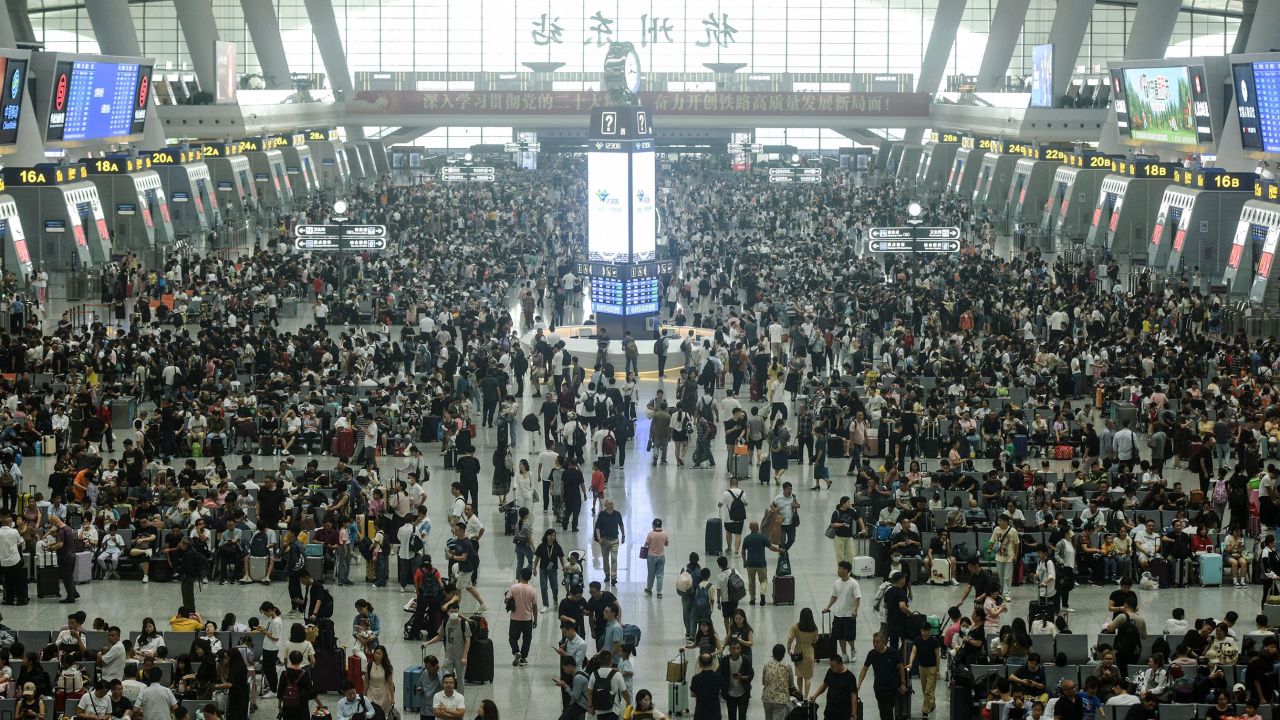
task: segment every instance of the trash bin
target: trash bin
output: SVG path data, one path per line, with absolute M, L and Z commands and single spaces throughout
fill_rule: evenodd
M 132 427 L 132 422 L 136 415 L 137 405 L 135 398 L 116 398 L 111 401 L 111 425 L 113 429 L 128 429 Z

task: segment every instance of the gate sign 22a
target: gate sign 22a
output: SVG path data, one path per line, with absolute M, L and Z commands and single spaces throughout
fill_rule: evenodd
M 352 251 L 356 252 L 384 250 L 387 246 L 387 234 L 385 225 L 298 225 L 295 229 L 295 249 L 302 251 Z

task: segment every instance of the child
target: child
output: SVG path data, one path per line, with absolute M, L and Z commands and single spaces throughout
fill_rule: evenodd
M 591 482 L 592 506 L 591 511 L 593 515 L 596 513 L 598 502 L 602 504 L 607 486 L 607 479 L 598 462 L 594 468 L 592 473 Z
M 1076 694 L 1082 705 L 1082 720 L 1094 720 L 1097 716 L 1098 709 L 1104 704 L 1098 695 L 1098 688 L 1099 686 L 1097 677 L 1090 676 L 1085 679 L 1083 692 Z
M 628 643 L 623 643 L 620 647 L 620 658 L 617 664 L 617 669 L 623 676 L 626 682 L 628 694 L 634 698 L 634 666 L 631 659 L 635 650 L 634 646 Z
M 1261 717 L 1258 713 L 1257 703 L 1250 701 L 1244 704 L 1245 710 L 1241 720 L 1261 720 Z
M 564 566 L 564 583 L 566 588 L 571 588 L 575 586 L 581 587 L 583 584 L 583 570 L 581 562 L 582 558 L 576 550 L 569 554 Z
M 1189 625 L 1185 618 L 1185 610 L 1179 607 L 1174 609 L 1171 614 L 1171 618 L 1166 621 L 1166 627 L 1165 634 L 1181 636 L 1185 635 L 1189 628 Z

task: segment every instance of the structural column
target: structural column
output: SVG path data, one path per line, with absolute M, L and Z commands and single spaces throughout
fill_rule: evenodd
M 351 100 L 354 94 L 354 88 L 331 0 L 303 0 L 313 30 L 331 88 L 335 91 L 336 100 L 343 102 Z M 363 138 L 363 128 L 358 126 L 346 126 L 348 140 Z
M 280 26 L 272 3 L 259 0 L 241 0 L 240 3 L 266 85 L 267 89 L 288 89 L 292 88 L 291 77 L 283 45 Z
M 100 48 L 104 54 L 128 57 L 141 57 L 141 51 L 132 15 L 129 10 L 127 0 L 95 0 L 85 5 Z M 143 142 L 144 146 L 150 149 L 157 149 L 166 146 L 166 137 L 154 101 L 154 92 L 148 98 L 147 114 Z
M 203 91 L 212 93 L 216 88 L 215 44 L 219 38 L 210 0 L 174 0 L 175 9 L 185 38 L 199 84 Z
M 1053 84 L 1053 97 L 1055 101 L 1066 93 L 1091 16 L 1096 0 L 1073 0 L 1057 4 L 1049 35 L 1048 42 L 1054 45 Z
M 955 42 L 957 32 L 968 0 L 940 0 L 922 63 L 916 89 L 920 93 L 935 93 L 940 85 L 947 61 Z M 914 128 L 905 130 L 904 141 L 908 143 L 919 143 L 923 135 L 923 128 Z
M 990 25 L 988 37 L 977 80 L 976 87 L 977 92 L 1003 92 L 1005 88 L 1004 80 L 1010 65 L 1014 50 L 1021 35 L 1030 0 L 999 0 Z
M 16 47 L 16 42 L 35 43 L 36 39 L 29 14 L 28 0 L 6 0 L 5 4 L 8 15 L 8 21 L 13 38 L 5 43 L 5 47 Z

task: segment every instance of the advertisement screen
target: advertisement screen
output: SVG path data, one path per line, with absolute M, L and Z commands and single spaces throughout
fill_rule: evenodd
M 588 260 L 598 262 L 629 262 L 629 220 L 627 199 L 629 190 L 629 157 L 623 153 L 594 152 L 588 154 Z
M 1170 68 L 1129 68 L 1123 70 L 1129 131 L 1129 135 L 1135 140 L 1180 145 L 1192 145 L 1200 143 L 1193 109 L 1192 90 L 1188 67 Z
M 0 117 L 0 144 L 14 144 L 17 139 L 23 91 L 26 79 L 26 60 L 10 59 L 0 57 Z
M 1053 106 L 1053 68 L 1054 46 L 1050 44 L 1032 46 L 1031 98 L 1030 106 L 1048 108 Z
M 232 42 L 224 41 L 215 41 L 215 63 L 217 80 L 215 101 L 219 103 L 234 102 L 236 98 L 237 78 L 236 45 Z
M 1233 65 L 1233 76 L 1242 144 L 1244 148 L 1280 154 L 1280 62 L 1256 62 Z
M 655 152 L 640 152 L 631 155 L 632 231 L 632 263 L 656 259 L 656 223 L 655 219 L 656 161 Z
M 78 60 L 57 62 L 53 75 L 46 136 L 49 141 L 78 141 L 120 137 L 143 133 L 149 96 L 151 67 L 135 63 L 121 63 Z

